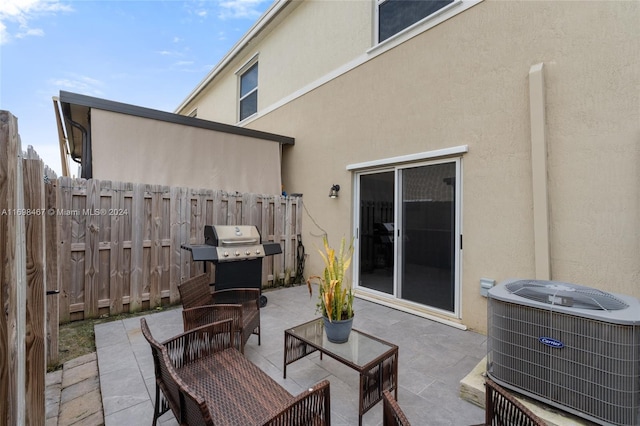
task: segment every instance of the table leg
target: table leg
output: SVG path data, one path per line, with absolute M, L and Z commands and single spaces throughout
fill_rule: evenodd
M 287 339 L 288 335 L 286 331 L 284 333 L 284 348 L 283 352 L 284 356 L 283 365 L 283 378 L 286 379 L 287 359 Z
M 360 373 L 359 406 L 359 425 L 362 424 L 362 415 L 367 412 L 375 405 L 382 400 L 382 392 L 385 390 L 394 390 L 395 397 L 397 400 L 398 390 L 398 354 L 397 351 L 386 358 L 381 360 L 367 370 Z
M 303 341 L 290 334 L 285 331 L 284 344 L 283 376 L 286 380 L 286 371 L 287 365 L 292 363 L 319 349 L 310 346 Z

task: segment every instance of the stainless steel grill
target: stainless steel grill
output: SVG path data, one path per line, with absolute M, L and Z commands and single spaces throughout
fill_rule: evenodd
M 183 245 L 182 248 L 191 251 L 193 260 L 196 261 L 209 261 L 215 263 L 232 262 L 236 261 L 254 259 L 281 253 L 281 248 L 279 244 L 270 242 L 262 243 L 261 236 L 257 227 L 248 225 L 206 225 L 204 229 L 205 244 L 195 245 Z
M 220 290 L 232 288 L 262 288 L 262 261 L 263 257 L 283 253 L 280 244 L 273 242 L 262 242 L 260 233 L 256 226 L 246 225 L 206 225 L 204 229 L 205 244 L 193 245 L 183 244 L 182 248 L 191 252 L 193 261 L 204 261 L 206 270 L 206 262 L 211 262 L 215 264 L 215 290 Z M 265 306 L 267 302 L 266 296 L 261 296 L 261 306 Z

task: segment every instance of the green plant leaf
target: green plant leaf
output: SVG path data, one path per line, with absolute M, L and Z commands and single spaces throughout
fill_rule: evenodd
M 323 250 L 318 250 L 324 262 L 325 267 L 321 276 L 314 275 L 309 277 L 307 284 L 311 296 L 312 294 L 312 282 L 316 281 L 319 286 L 319 301 L 317 307 L 317 311 L 319 311 L 331 321 L 347 319 L 353 317 L 353 301 L 354 297 L 352 289 L 345 281 L 347 276 L 346 272 L 351 263 L 353 251 L 353 237 L 348 247 L 345 236 L 343 237 L 336 256 L 336 250 L 332 248 L 329 244 L 326 234 L 323 238 Z

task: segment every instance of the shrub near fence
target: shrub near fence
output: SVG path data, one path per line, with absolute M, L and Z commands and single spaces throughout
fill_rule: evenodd
M 60 297 L 59 302 L 60 322 L 138 311 L 178 302 L 180 297 L 177 288 L 181 281 L 204 271 L 203 262 L 192 262 L 190 252 L 180 248 L 182 244 L 204 244 L 204 226 L 213 224 L 232 225 L 256 225 L 260 231 L 263 241 L 280 242 L 283 254 L 263 258 L 263 288 L 280 283 L 288 284 L 295 276 L 297 235 L 300 231 L 302 199 L 297 197 L 269 196 L 167 186 L 78 179 L 62 177 L 55 180 L 55 204 L 47 205 L 47 214 L 56 216 L 58 232 L 58 270 Z M 209 263 L 206 270 L 211 273 L 215 266 Z

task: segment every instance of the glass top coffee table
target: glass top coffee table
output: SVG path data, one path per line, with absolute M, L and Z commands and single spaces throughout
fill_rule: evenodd
M 397 400 L 398 378 L 398 346 L 354 329 L 353 328 L 347 342 L 339 344 L 328 342 L 321 317 L 286 330 L 284 334 L 284 378 L 286 378 L 286 369 L 288 365 L 316 351 L 320 351 L 320 359 L 324 354 L 346 365 L 359 372 L 360 376 L 359 413 L 359 425 L 362 425 L 362 416 L 380 400 L 384 390 L 394 391 Z

